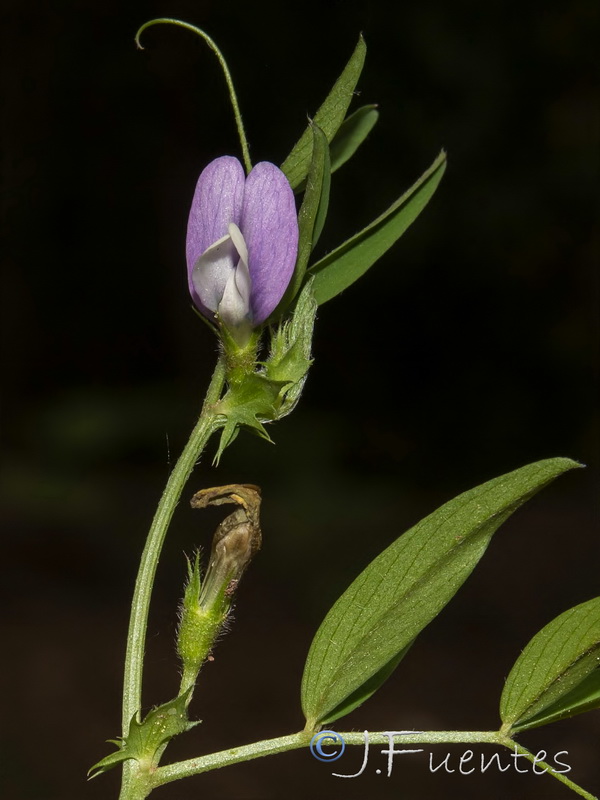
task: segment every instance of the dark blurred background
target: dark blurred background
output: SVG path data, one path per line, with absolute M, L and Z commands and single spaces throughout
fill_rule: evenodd
M 216 342 L 190 309 L 184 272 L 184 242 L 189 204 L 200 169 L 216 155 L 239 153 L 230 107 L 215 57 L 193 34 L 163 25 L 146 32 L 143 53 L 132 44 L 137 27 L 152 16 L 175 16 L 204 27 L 222 47 L 234 76 L 255 160 L 281 162 L 338 75 L 362 30 L 369 48 L 358 101 L 380 104 L 380 123 L 357 157 L 335 176 L 329 220 L 320 246 L 323 253 L 378 215 L 446 148 L 450 164 L 437 196 L 399 244 L 359 283 L 319 311 L 311 375 L 298 410 L 270 430 L 277 446 L 242 435 L 214 471 L 210 453 L 196 470 L 175 517 L 157 580 L 149 630 L 145 705 L 169 700 L 178 684 L 173 642 L 186 553 L 207 544 L 219 515 L 190 511 L 186 499 L 201 487 L 238 480 L 263 486 L 264 547 L 240 586 L 234 624 L 202 676 L 192 712 L 205 722 L 168 749 L 172 760 L 298 730 L 302 725 L 298 687 L 311 637 L 330 605 L 362 568 L 400 533 L 457 493 L 528 462 L 559 454 L 578 459 L 590 468 L 561 478 L 506 524 L 466 586 L 426 631 L 380 693 L 338 725 L 342 729 L 493 729 L 503 680 L 528 638 L 561 611 L 598 594 L 598 519 L 593 480 L 599 454 L 594 402 L 597 383 L 598 246 L 592 234 L 598 187 L 598 133 L 593 51 L 598 35 L 597 5 L 591 1 L 508 3 L 442 2 L 218 3 L 206 1 L 21 3 L 3 3 L 3 246 L 2 671 L 2 798 L 25 800 L 117 797 L 118 771 L 86 784 L 86 768 L 112 749 L 102 741 L 119 734 L 122 664 L 131 592 L 144 537 L 165 479 L 193 424 L 215 360 Z M 401 761 L 391 779 L 370 773 L 343 783 L 329 774 L 359 769 L 358 750 L 331 768 L 302 751 L 214 772 L 156 791 L 157 798 L 395 798 L 564 798 L 568 790 L 549 778 L 487 772 L 484 776 L 430 775 L 425 754 Z M 523 735 L 530 750 L 567 751 L 574 780 L 600 791 L 598 712 Z M 462 753 L 466 747 L 437 747 L 436 756 Z

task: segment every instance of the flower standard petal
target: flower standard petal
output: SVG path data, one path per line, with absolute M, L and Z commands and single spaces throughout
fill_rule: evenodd
M 293 192 L 286 177 L 279 168 L 268 162 L 259 162 L 252 170 L 246 180 L 242 207 L 240 228 L 248 249 L 248 264 L 251 281 L 250 305 L 254 326 L 263 322 L 276 307 L 284 293 L 292 276 L 297 256 L 298 238 L 297 215 Z
M 196 270 L 196 281 L 193 280 L 194 270 L 200 257 L 217 241 L 228 235 L 228 225 L 232 222 L 239 224 L 241 213 L 244 190 L 245 174 L 242 166 L 236 158 L 229 156 L 223 156 L 212 161 L 203 171 L 198 180 L 189 215 L 186 245 L 189 290 L 196 305 L 205 313 L 208 308 L 203 302 L 197 290 L 197 280 L 200 276 Z M 206 293 L 211 294 L 211 288 L 207 286 Z

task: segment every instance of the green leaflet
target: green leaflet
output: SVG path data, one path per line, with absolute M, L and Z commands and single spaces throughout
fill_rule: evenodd
M 376 105 L 371 104 L 362 107 L 346 118 L 335 135 L 330 145 L 331 163 L 331 175 L 336 171 L 352 157 L 371 131 L 379 118 L 379 113 Z M 305 190 L 306 182 L 302 181 L 295 189 L 297 193 Z
M 308 655 L 302 682 L 302 706 L 310 729 L 345 713 L 343 709 L 349 698 L 405 649 L 450 600 L 477 564 L 497 528 L 526 500 L 562 473 L 580 465 L 568 459 L 556 458 L 529 465 L 483 484 L 450 501 L 396 540 L 361 573 L 330 610 L 315 636 Z
M 312 266 L 309 271 L 315 276 L 314 291 L 319 306 L 331 299 L 352 284 L 368 270 L 400 237 L 419 215 L 434 193 L 444 173 L 446 166 L 446 155 L 443 150 L 428 170 L 418 179 L 414 185 L 380 216 L 364 229 L 352 237 Z
M 323 130 L 330 143 L 343 122 L 363 67 L 366 53 L 366 45 L 361 35 L 349 61 L 327 97 L 314 116 L 313 122 Z M 289 155 L 280 167 L 286 175 L 293 189 L 297 188 L 306 177 L 310 166 L 313 142 L 313 135 L 309 124 Z
M 391 659 L 364 683 L 360 686 L 346 698 L 328 714 L 326 719 L 320 720 L 320 724 L 328 724 L 348 714 L 372 696 L 383 684 L 391 675 L 410 648 L 412 643 L 410 643 Z
M 310 255 L 318 240 L 324 225 L 328 208 L 330 190 L 331 174 L 329 148 L 325 133 L 315 124 L 311 124 L 311 133 L 313 140 L 311 163 L 307 178 L 305 194 L 298 216 L 299 233 L 298 254 L 293 276 L 283 298 L 272 316 L 277 319 L 281 309 L 286 309 L 301 287 Z
M 574 716 L 582 713 L 600 708 L 600 668 L 598 667 L 590 674 L 575 688 L 538 714 L 521 724 L 517 723 L 511 729 L 517 732 L 537 727 Z
M 345 119 L 331 143 L 331 172 L 333 173 L 349 160 L 364 141 L 378 120 L 379 114 L 375 105 L 367 105 L 360 108 Z
M 600 632 L 600 597 L 578 605 L 558 616 L 533 637 L 517 660 L 506 681 L 500 704 L 500 715 L 505 726 L 515 727 L 521 730 L 571 715 L 567 713 L 575 702 L 582 712 L 597 706 L 599 702 Z M 587 679 L 583 693 L 574 691 Z
M 329 204 L 331 177 L 331 166 L 329 146 L 325 134 L 317 125 L 313 123 L 313 154 L 317 153 L 316 166 L 318 170 L 314 180 L 317 185 L 315 192 L 318 196 L 312 229 L 312 234 L 310 242 L 310 251 L 306 257 L 306 263 L 310 254 L 317 244 L 323 229 L 326 220 Z M 308 185 L 311 181 L 311 174 L 309 170 Z M 314 154 L 311 162 L 311 171 L 314 159 Z

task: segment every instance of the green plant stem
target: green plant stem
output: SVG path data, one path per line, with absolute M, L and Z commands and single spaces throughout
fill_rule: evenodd
M 598 798 L 585 790 L 564 775 L 554 771 L 552 767 L 545 762 L 540 760 L 533 754 L 525 748 L 513 740 L 511 740 L 507 746 L 519 753 L 542 770 L 545 770 L 555 778 L 571 789 L 574 792 L 587 800 L 598 800 Z
M 245 761 L 289 751 L 309 746 L 313 733 L 307 730 L 290 735 L 261 741 L 160 767 L 154 772 L 149 781 L 149 790 L 176 780 Z M 434 744 L 465 744 L 482 743 L 499 745 L 518 752 L 533 763 L 535 756 L 508 737 L 498 731 L 435 731 L 431 732 L 418 732 L 394 736 L 394 744 L 409 745 Z M 536 760 L 536 764 L 542 769 L 546 768 L 550 774 L 582 797 L 591 800 L 599 800 L 560 773 L 555 772 L 546 763 Z M 341 732 L 345 745 L 365 745 L 365 732 Z M 386 732 L 369 732 L 368 739 L 370 745 L 390 745 L 390 734 Z
M 145 800 L 152 790 L 152 786 L 150 785 L 148 772 L 144 772 L 140 770 L 134 761 L 127 761 L 123 763 L 123 779 L 120 796 L 120 800 Z M 126 767 L 130 768 L 126 771 Z
M 230 748 L 226 750 L 160 767 L 155 772 L 152 779 L 152 788 L 186 777 L 257 758 L 289 751 L 308 746 L 312 735 L 303 731 L 295 734 L 257 742 L 240 747 Z
M 142 675 L 146 633 L 152 587 L 161 551 L 169 524 L 184 487 L 210 436 L 223 425 L 223 420 L 214 408 L 222 393 L 225 380 L 225 360 L 220 357 L 213 375 L 200 416 L 182 453 L 170 475 L 159 503 L 147 537 L 137 576 L 132 603 L 127 644 L 124 677 L 122 717 L 123 737 L 127 735 L 130 723 L 134 715 L 139 715 L 142 704 Z M 133 773 L 133 761 L 126 761 L 123 766 L 123 787 L 121 797 L 130 800 L 138 796 L 127 792 Z
M 152 782 L 153 787 L 161 785 L 182 778 L 241 762 L 268 755 L 272 755 L 308 746 L 314 733 L 309 731 L 303 731 L 295 734 L 257 742 L 249 745 L 234 748 L 158 768 L 153 777 Z M 498 743 L 498 734 L 494 732 L 453 732 L 443 731 L 404 735 L 401 738 L 402 743 L 456 743 L 487 742 Z M 364 745 L 364 732 L 344 732 L 340 734 L 347 745 Z M 369 744 L 389 744 L 389 737 L 383 733 L 369 733 Z
M 226 61 L 220 50 L 210 36 L 197 26 L 172 18 L 157 18 L 144 23 L 136 33 L 135 41 L 138 48 L 143 49 L 140 43 L 140 36 L 147 28 L 157 24 L 172 24 L 191 31 L 200 36 L 214 52 L 219 62 L 225 78 L 233 110 L 245 167 L 247 173 L 251 172 L 252 166 L 247 139 L 245 133 L 243 122 L 232 78 Z

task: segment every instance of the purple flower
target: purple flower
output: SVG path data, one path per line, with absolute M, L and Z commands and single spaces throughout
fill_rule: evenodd
M 297 256 L 298 224 L 293 193 L 285 174 L 270 162 L 260 162 L 254 166 L 247 178 L 240 162 L 230 155 L 213 160 L 200 174 L 189 215 L 186 246 L 189 288 L 194 303 L 205 316 L 213 318 L 217 315 L 238 340 L 244 342 L 252 328 L 263 323 L 279 303 L 292 277 Z

